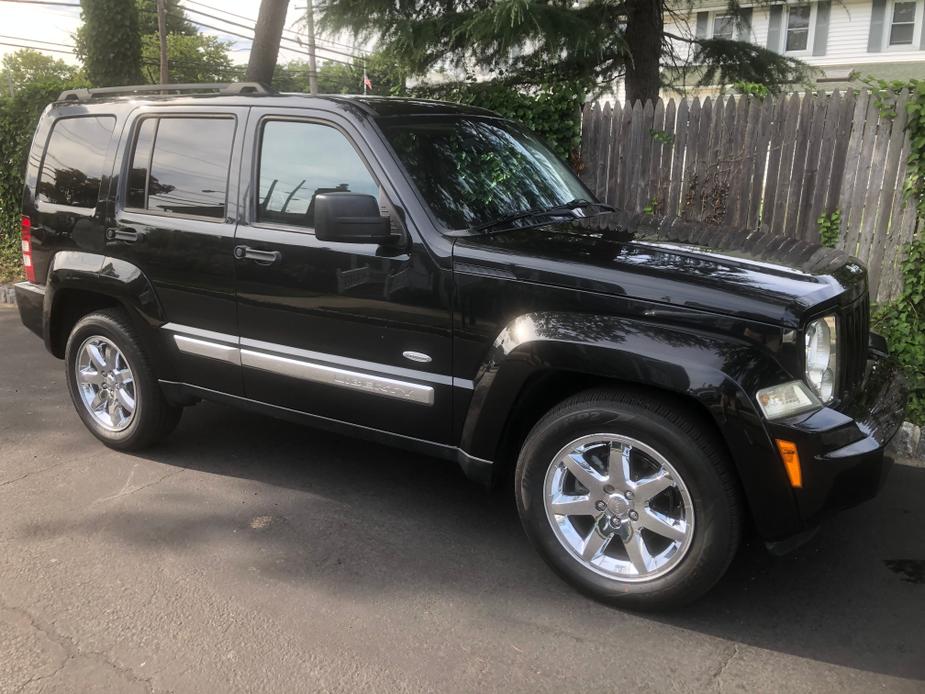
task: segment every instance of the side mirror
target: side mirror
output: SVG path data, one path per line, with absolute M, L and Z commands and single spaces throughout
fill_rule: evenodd
M 381 216 L 377 199 L 370 195 L 346 192 L 330 192 L 316 195 L 314 202 L 314 226 L 316 238 L 323 241 L 332 241 L 362 243 L 383 243 L 389 240 L 391 236 L 390 219 Z

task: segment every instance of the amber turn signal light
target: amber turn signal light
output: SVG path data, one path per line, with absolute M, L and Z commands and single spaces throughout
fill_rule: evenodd
M 780 439 L 776 439 L 776 444 L 780 455 L 788 476 L 790 483 L 793 488 L 802 488 L 802 473 L 798 450 L 795 443 L 787 440 Z

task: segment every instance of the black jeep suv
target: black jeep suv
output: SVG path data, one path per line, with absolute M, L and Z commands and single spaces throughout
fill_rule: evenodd
M 488 111 L 429 101 L 277 94 L 255 85 L 212 86 L 160 95 L 137 88 L 68 91 L 45 110 L 31 147 L 23 203 L 22 238 L 28 281 L 16 286 L 22 319 L 65 364 L 69 392 L 83 422 L 105 445 L 130 451 L 153 443 L 175 428 L 184 407 L 206 398 L 457 461 L 469 477 L 489 485 L 513 468 L 516 502 L 526 533 L 551 567 L 579 589 L 614 604 L 659 608 L 696 598 L 723 576 L 747 528 L 781 548 L 806 535 L 827 513 L 873 497 L 889 468 L 883 450 L 902 420 L 905 391 L 879 337 L 869 334 L 866 270 L 846 254 L 790 239 L 624 215 L 599 203 L 573 172 L 530 132 Z

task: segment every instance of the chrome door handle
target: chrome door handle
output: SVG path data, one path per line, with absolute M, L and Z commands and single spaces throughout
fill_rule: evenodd
M 259 263 L 266 264 L 271 264 L 281 260 L 282 254 L 278 251 L 265 251 L 251 248 L 243 245 L 239 245 L 234 248 L 234 256 L 238 259 L 246 259 L 253 260 Z

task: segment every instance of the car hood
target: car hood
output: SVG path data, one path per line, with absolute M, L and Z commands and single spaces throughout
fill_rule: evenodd
M 860 262 L 841 251 L 786 237 L 752 233 L 678 221 L 658 224 L 632 221 L 621 223 L 617 213 L 579 222 L 562 223 L 460 238 L 454 245 L 454 268 L 460 272 L 488 272 L 518 280 L 623 296 L 797 328 L 808 311 L 825 304 L 850 303 L 867 292 L 866 272 Z

